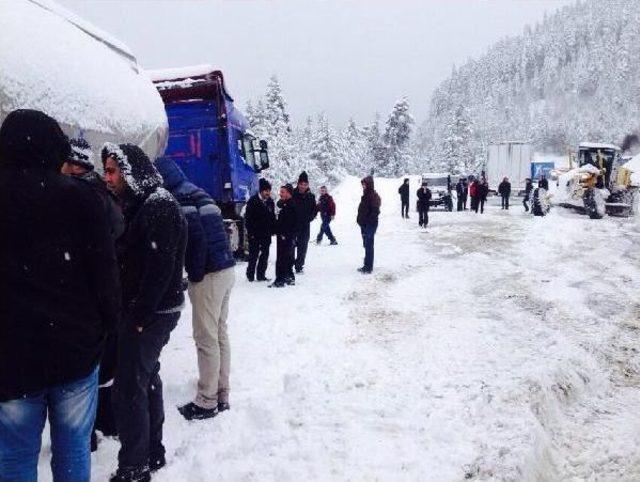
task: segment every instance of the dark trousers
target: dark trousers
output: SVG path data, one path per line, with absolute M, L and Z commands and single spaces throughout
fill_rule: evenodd
M 361 226 L 361 232 L 363 240 L 363 246 L 365 250 L 365 255 L 364 259 L 363 268 L 367 271 L 372 271 L 373 267 L 374 259 L 374 241 L 375 235 L 377 228 L 377 224 L 373 225 L 367 225 Z
M 289 278 L 290 279 L 295 279 L 295 276 L 293 272 L 294 258 L 294 240 L 290 237 L 285 238 L 281 236 L 277 236 L 276 280 L 282 282 Z
M 429 219 L 429 209 L 420 209 L 419 212 L 419 225 L 422 226 L 426 227 L 428 225 Z
M 331 217 L 327 216 L 322 216 L 322 222 L 321 227 L 316 239 L 317 243 L 321 242 L 324 235 L 326 235 L 331 242 L 335 242 L 335 238 L 331 230 L 330 225 L 331 221 Z
M 401 209 L 402 217 L 404 218 L 408 218 L 409 216 L 409 200 L 406 200 L 402 199 L 401 202 Z
M 476 208 L 476 212 L 478 212 L 478 207 L 480 210 L 481 215 L 484 211 L 484 206 L 486 199 L 482 198 L 478 198 Z
M 527 212 L 529 211 L 529 207 L 528 202 L 529 204 L 529 199 L 528 197 L 524 197 L 522 203 L 525 209 L 525 212 Z
M 310 235 L 310 228 L 308 223 L 305 228 L 301 230 L 296 234 L 295 243 L 295 267 L 298 272 L 304 268 Z
M 502 209 L 509 209 L 509 196 L 505 196 L 503 195 L 501 199 L 502 205 Z
M 478 201 L 477 196 L 471 196 L 470 207 L 471 210 L 477 212 L 478 208 Z
M 143 332 L 139 332 L 128 323 L 118 332 L 118 361 L 112 396 L 117 429 L 121 445 L 118 458 L 120 468 L 148 466 L 149 457 L 163 455 L 165 451 L 162 441 L 162 432 L 164 417 L 162 382 L 159 375 L 160 367 L 159 359 L 162 348 L 168 343 L 171 332 L 176 325 L 181 313 L 170 313 L 166 314 L 156 314 L 147 322 Z
M 463 198 L 463 209 L 466 210 L 467 208 L 467 198 L 466 194 Z
M 265 278 L 269 255 L 271 240 L 271 236 L 265 237 L 249 236 L 249 255 L 246 275 L 248 279 L 252 280 L 256 278 L 260 280 Z
M 461 211 L 465 208 L 463 207 L 464 205 L 463 198 L 459 196 L 457 198 L 457 211 Z

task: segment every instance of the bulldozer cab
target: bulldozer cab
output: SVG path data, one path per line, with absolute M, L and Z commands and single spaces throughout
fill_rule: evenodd
M 600 189 L 611 187 L 611 182 L 616 180 L 614 172 L 621 164 L 621 149 L 615 145 L 609 144 L 581 143 L 579 146 L 577 159 L 579 167 L 587 165 L 592 165 L 600 170 L 600 175 L 598 175 L 594 186 Z

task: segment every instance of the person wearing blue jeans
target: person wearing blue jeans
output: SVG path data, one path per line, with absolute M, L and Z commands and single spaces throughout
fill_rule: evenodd
M 88 481 L 90 477 L 90 436 L 96 413 L 98 368 L 106 337 L 118 325 L 121 299 L 115 251 L 105 205 L 88 182 L 61 174 L 61 167 L 71 154 L 69 141 L 55 120 L 40 111 L 21 109 L 10 113 L 0 127 L 0 298 L 0 481 L 36 481 L 42 433 L 48 416 L 50 425 L 53 477 L 55 481 Z
M 89 376 L 21 398 L 0 403 L 0 481 L 36 481 L 38 460 L 41 443 L 41 435 L 48 415 L 50 426 L 53 479 L 57 482 L 69 481 L 77 482 L 90 480 L 91 464 L 89 441 L 95 417 L 97 404 L 98 370 L 96 367 Z
M 365 251 L 365 256 L 363 266 L 357 270 L 365 275 L 373 271 L 374 253 L 374 239 L 377 228 L 381 205 L 381 201 L 380 197 L 374 188 L 374 181 L 372 176 L 367 176 L 361 182 L 363 189 L 363 194 L 358 208 L 357 223 L 360 226 L 363 240 L 363 244 Z

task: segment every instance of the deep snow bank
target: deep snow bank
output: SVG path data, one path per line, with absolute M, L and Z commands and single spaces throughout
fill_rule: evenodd
M 29 108 L 41 110 L 55 118 L 69 136 L 84 136 L 96 150 L 106 141 L 135 143 L 140 146 L 153 158 L 162 153 L 166 144 L 168 125 L 162 101 L 155 88 L 126 46 L 108 36 L 50 0 L 14 0 L 0 2 L 0 123 L 12 109 Z

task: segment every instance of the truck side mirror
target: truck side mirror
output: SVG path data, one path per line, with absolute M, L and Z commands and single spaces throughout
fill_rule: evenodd
M 264 140 L 260 140 L 260 152 L 259 156 L 260 160 L 260 170 L 263 170 L 269 168 L 269 164 L 268 147 L 267 142 Z

